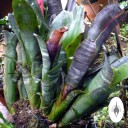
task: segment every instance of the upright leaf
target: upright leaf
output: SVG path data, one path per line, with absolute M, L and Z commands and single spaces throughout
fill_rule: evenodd
M 84 31 L 84 11 L 82 6 L 76 6 L 73 12 L 71 13 L 73 13 L 73 17 L 72 22 L 71 22 L 68 30 L 64 35 L 61 40 L 60 43 L 62 43 L 63 46 L 65 51 L 66 51 L 67 57 L 72 57 L 70 56 L 74 55 L 74 53 L 76 49 L 79 45 L 81 41 L 81 35 Z M 71 60 L 68 61 L 68 66 L 70 66 Z
M 54 30 L 51 34 L 46 44 L 47 46 L 48 52 L 50 57 L 51 63 L 53 63 L 56 55 L 60 46 L 59 43 L 60 40 L 65 32 L 68 30 L 67 27 L 63 26 L 65 27 L 63 27 L 58 30 Z
M 59 12 L 61 13 L 57 15 L 51 24 L 50 28 L 50 32 L 48 33 L 50 33 L 54 30 L 56 30 L 62 28 L 63 26 L 67 26 L 69 28 L 70 25 L 72 20 L 73 20 L 73 14 L 70 12 L 63 10 L 65 11 Z
M 116 63 L 112 65 L 116 65 L 116 67 L 114 69 L 112 66 L 108 65 L 108 66 L 106 65 L 94 78 L 85 89 L 85 94 L 82 94 L 79 96 L 78 97 L 69 110 L 65 115 L 60 124 L 60 126 L 68 125 L 70 123 L 75 119 L 77 118 L 81 118 L 85 112 L 85 114 L 86 114 L 95 110 L 97 106 L 103 102 L 103 101 L 107 99 L 110 94 L 115 91 L 119 90 L 119 87 L 116 85 L 118 84 L 123 80 L 127 78 L 128 78 L 128 71 L 126 70 L 128 67 L 128 62 L 122 61 L 123 60 L 125 59 L 120 58 L 119 61 L 113 63 Z M 123 62 L 120 63 L 119 65 L 120 60 Z M 125 60 L 127 58 L 126 56 Z
M 77 49 L 75 52 L 73 60 L 71 64 L 70 68 L 66 77 L 65 84 L 65 86 L 63 90 L 61 96 L 62 94 L 62 99 L 64 99 L 67 95 L 70 92 L 74 89 L 77 88 L 84 75 L 85 75 L 87 71 L 95 56 L 96 48 L 96 46 L 95 42 L 88 40 L 84 40 L 81 44 Z
M 15 60 L 17 59 L 16 50 L 17 38 L 15 34 L 7 32 L 5 32 L 5 46 L 6 44 L 5 51 L 5 55 L 8 56 L 4 58 L 4 90 L 5 102 L 6 100 L 7 107 L 12 114 L 13 112 L 12 106 L 15 101 L 16 103 L 17 97 L 17 89 L 16 84 L 13 80 L 14 74 L 15 76 L 16 65 Z
M 42 72 L 42 78 L 46 75 L 44 74 L 48 74 L 46 73 L 50 70 L 51 66 L 50 58 L 48 52 L 47 47 L 45 43 L 42 39 L 41 37 L 36 34 L 34 34 L 34 35 L 37 39 L 40 49 L 42 56 L 43 65 Z
M 84 29 L 83 31 L 83 27 L 84 23 L 83 25 L 84 21 L 84 14 L 83 7 L 79 6 L 77 6 L 74 11 L 73 14 L 73 19 L 71 23 L 70 22 L 70 26 L 68 30 L 64 35 L 61 41 L 62 44 L 65 50 L 66 50 L 68 46 L 72 43 L 73 43 L 74 40 L 82 33 L 83 33 Z
M 44 29 L 48 29 L 48 26 L 46 22 L 45 22 L 43 10 L 43 5 L 44 7 L 43 2 L 44 4 L 43 0 L 26 0 L 33 9 L 36 15 L 40 25 L 42 25 L 46 28 Z
M 65 60 L 59 63 L 58 63 L 59 61 L 55 63 L 54 64 L 52 68 L 51 64 L 50 59 L 47 48 L 45 43 L 41 38 L 41 37 L 35 34 L 34 34 L 36 37 L 38 41 L 42 55 L 43 64 L 42 73 L 41 88 L 42 94 L 41 105 L 41 109 L 43 109 L 44 113 L 47 114 L 50 112 L 51 108 L 53 105 L 54 100 L 56 92 L 58 79 L 59 79 L 60 71 L 62 70 L 60 70 L 63 65 L 65 62 Z M 59 57 L 60 51 L 59 49 L 58 53 L 59 51 L 58 55 Z M 58 59 L 60 58 L 58 57 L 57 57 Z
M 35 57 L 40 54 L 39 47 L 37 41 L 33 35 L 33 33 L 38 33 L 38 25 L 37 18 L 34 11 L 33 10 L 29 4 L 24 0 L 13 0 L 13 6 L 14 16 L 16 20 L 16 22 L 18 26 L 22 41 L 23 45 L 25 49 L 26 58 L 24 58 L 23 63 L 23 65 L 30 65 L 30 67 Z
M 35 109 L 39 108 L 40 104 L 40 97 L 37 93 L 41 92 L 40 91 L 39 81 L 40 83 L 39 79 L 37 82 L 37 78 L 35 79 L 32 75 L 28 70 L 29 69 L 23 68 L 22 69 L 22 73 L 24 85 L 29 99 L 31 109 Z
M 107 59 L 103 68 L 92 80 L 87 87 L 86 89 L 85 87 L 84 93 L 79 96 L 78 97 L 75 101 L 71 107 L 67 112 L 63 118 L 61 124 L 59 125 L 66 125 L 73 121 L 74 119 L 82 117 L 84 113 L 87 113 L 99 104 L 105 99 L 109 96 L 108 95 L 113 91 L 110 89 L 109 90 L 109 85 L 110 85 L 113 79 L 113 73 L 111 67 L 108 62 Z M 102 94 L 102 98 L 101 96 Z

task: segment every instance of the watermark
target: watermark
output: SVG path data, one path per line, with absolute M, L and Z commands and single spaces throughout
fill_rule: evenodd
M 124 111 L 124 107 L 123 103 L 119 97 L 116 97 L 112 98 L 110 102 L 108 107 L 109 115 L 110 118 L 113 122 L 118 123 L 120 120 L 121 122 L 122 117 L 123 119 Z

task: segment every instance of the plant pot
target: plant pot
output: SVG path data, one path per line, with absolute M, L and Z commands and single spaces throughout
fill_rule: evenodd
M 108 4 L 108 0 L 98 0 L 99 6 L 99 10 L 100 10 L 105 6 Z
M 94 0 L 94 3 L 91 3 L 91 0 L 90 3 L 92 4 L 86 4 L 85 5 L 86 1 L 85 2 L 80 0 L 77 0 L 77 3 L 80 3 L 81 2 L 84 7 L 84 8 L 87 13 L 87 18 L 86 16 L 85 21 L 88 21 L 90 18 L 90 20 L 94 20 L 94 19 L 97 14 L 102 8 L 108 4 L 108 0 L 97 0 L 97 3 L 96 0 Z
M 92 4 L 86 4 L 84 5 L 84 9 L 87 13 L 87 17 L 85 19 L 87 22 L 90 18 L 90 20 L 94 20 L 95 17 L 99 11 L 99 4 L 100 3 L 96 2 Z

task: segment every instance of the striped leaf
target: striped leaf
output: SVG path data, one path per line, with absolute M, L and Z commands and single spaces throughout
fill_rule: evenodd
M 50 70 L 51 66 L 50 58 L 48 52 L 45 42 L 43 41 L 41 37 L 36 34 L 33 35 L 37 38 L 37 39 L 40 49 L 42 56 L 43 65 L 42 72 L 42 79 L 46 73 Z
M 86 73 L 89 67 L 95 56 L 96 49 L 96 45 L 95 42 L 88 40 L 84 40 L 81 44 L 80 46 L 76 51 L 74 55 L 74 58 L 71 65 L 66 78 L 66 85 L 63 90 L 62 95 L 62 99 L 64 99 L 65 98 L 67 94 L 77 87 L 78 87 L 79 83 L 83 77 Z
M 39 81 L 35 80 L 32 76 L 30 72 L 29 72 L 27 68 L 22 68 L 22 74 L 24 85 L 26 89 L 30 104 L 31 109 L 39 108 L 40 104 L 40 96 L 38 94 L 40 91 Z
M 22 45 L 23 43 L 22 47 L 25 49 L 24 53 L 25 51 L 26 58 L 22 58 L 24 59 L 22 62 L 23 66 L 27 65 L 31 66 L 32 62 L 33 62 L 34 58 L 40 54 L 39 47 L 37 41 L 33 35 L 33 33 L 38 33 L 38 25 L 37 18 L 34 11 L 28 3 L 24 0 L 13 0 L 13 4 L 12 4 L 13 6 L 14 16 L 16 20 L 17 26 L 18 26 L 21 37 Z
M 16 103 L 17 97 L 17 90 L 16 83 L 12 80 L 15 74 L 16 66 L 16 64 L 14 60 L 18 59 L 17 58 L 16 51 L 17 40 L 18 42 L 16 35 L 12 33 L 7 32 L 6 31 L 4 35 L 5 39 L 5 46 L 6 44 L 5 51 L 5 55 L 8 56 L 4 58 L 4 87 L 3 85 L 4 89 L 4 93 L 5 99 L 7 106 L 8 109 L 12 114 L 13 112 L 12 106 L 15 101 Z
M 87 38 L 93 40 L 95 40 L 104 29 L 112 19 L 114 17 L 122 11 L 120 8 L 118 4 L 111 4 L 106 6 L 99 12 L 101 13 L 98 13 L 90 29 L 89 29 Z
M 104 67 L 103 68 L 94 78 L 85 89 L 85 94 L 81 94 L 75 101 L 71 107 L 67 112 L 60 123 L 60 126 L 68 125 L 70 123 L 77 118 L 77 119 L 82 117 L 84 113 L 85 114 L 90 113 L 94 109 L 100 104 L 106 100 L 111 93 L 118 90 L 119 88 L 120 87 L 116 86 L 118 84 L 123 80 L 127 78 L 128 78 L 128 71 L 126 70 L 128 67 L 128 62 L 123 61 L 123 63 L 119 64 L 119 62 L 121 59 L 121 61 L 125 59 L 123 58 L 122 60 L 122 57 L 119 61 L 113 63 L 116 63 L 113 65 L 117 65 L 118 62 L 118 66 L 115 69 L 109 65 Z M 126 56 L 125 60 L 127 58 Z

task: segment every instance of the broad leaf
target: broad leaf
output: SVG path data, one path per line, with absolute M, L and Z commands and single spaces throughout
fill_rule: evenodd
M 33 33 L 38 33 L 38 25 L 37 18 L 34 11 L 28 3 L 24 0 L 13 0 L 13 6 L 14 16 L 16 20 L 17 26 L 18 26 L 21 37 L 22 40 L 21 40 L 24 47 L 26 56 L 25 60 L 23 60 L 23 65 L 30 65 L 30 67 L 35 57 L 40 54 L 39 47 L 37 41 L 33 35 Z
M 51 24 L 50 29 L 50 33 L 54 30 L 56 30 L 62 28 L 63 26 L 67 26 L 69 29 L 72 19 L 73 21 L 73 14 L 69 12 L 64 10 L 65 11 L 63 11 L 59 14 L 58 14 Z
M 115 69 L 113 69 L 114 75 L 114 79 L 111 84 L 110 87 L 112 87 L 118 84 L 125 79 L 127 79 L 128 77 L 128 70 L 125 69 L 128 69 L 128 62 L 127 62 L 123 64 L 122 65 Z
M 83 117 L 83 113 L 87 114 L 91 112 L 96 109 L 97 106 L 106 100 L 111 93 L 120 89 L 119 88 L 117 85 L 118 84 L 123 80 L 127 78 L 128 78 L 128 71 L 126 70 L 128 67 L 128 62 L 124 62 L 123 64 L 119 65 L 114 69 L 113 70 L 109 64 L 108 64 L 97 74 L 89 84 L 85 90 L 85 94 L 81 94 L 76 100 L 68 111 L 63 118 L 60 124 L 60 126 L 62 126 L 66 125 L 70 123 L 77 118 L 77 119 Z
M 68 57 L 69 57 L 73 56 L 76 49 L 80 43 L 81 41 L 81 35 L 84 31 L 84 14 L 83 7 L 79 6 L 76 6 L 76 7 L 73 13 L 73 18 L 71 23 L 70 24 L 69 29 L 64 35 L 60 41 L 60 44 L 61 42 L 63 46 L 65 51 L 66 51 L 67 58 Z M 70 65 L 71 61 L 72 60 L 68 61 L 68 68 Z
M 44 17 L 38 5 L 36 0 L 26 0 L 30 5 L 33 9 L 36 14 L 38 20 L 40 25 L 42 25 L 42 23 L 46 30 L 47 28 L 48 30 L 48 25 L 46 23 L 44 19 Z
M 61 42 L 65 50 L 67 49 L 69 45 L 71 45 L 74 41 L 80 34 L 84 32 L 83 26 L 84 24 L 83 25 L 84 21 L 84 14 L 83 7 L 79 6 L 77 6 L 74 11 L 73 14 L 73 19 L 71 23 L 70 24 L 69 30 L 66 32 L 60 42 Z

